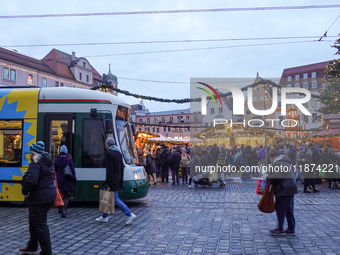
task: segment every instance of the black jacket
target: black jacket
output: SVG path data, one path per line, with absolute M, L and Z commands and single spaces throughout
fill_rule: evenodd
M 278 197 L 294 195 L 294 194 L 298 193 L 298 188 L 295 182 L 294 177 L 293 168 L 291 168 L 291 164 L 290 160 L 287 156 L 281 155 L 275 159 L 275 160 L 272 165 L 275 169 L 276 166 L 278 170 L 280 166 L 286 167 L 289 171 L 285 172 L 280 170 L 281 171 L 270 171 L 268 174 L 268 178 L 271 182 L 273 184 L 274 192 L 275 196 Z
M 218 155 L 220 152 L 218 147 L 217 146 L 213 146 L 210 151 L 211 158 L 212 160 L 212 164 L 214 165 L 216 164 L 218 159 Z
M 103 163 L 106 168 L 106 179 L 104 185 L 110 187 L 111 191 L 117 191 L 121 188 L 123 187 L 123 183 L 124 165 L 122 159 L 122 155 L 117 147 L 114 144 L 114 146 L 110 148 L 107 152 L 103 161 Z
M 145 169 L 148 174 L 156 173 L 156 168 L 154 160 L 154 156 L 150 154 L 146 156 L 146 164 Z
M 208 151 L 204 151 L 203 153 L 202 151 L 201 164 L 203 166 L 211 166 L 212 164 L 212 159 L 210 153 Z
M 250 166 L 252 163 L 252 158 L 253 154 L 252 153 L 251 148 L 250 146 L 246 146 L 242 154 L 242 165 L 245 166 Z
M 297 151 L 295 147 L 293 146 L 291 146 L 289 147 L 288 156 L 290 160 L 290 163 L 294 165 L 295 163 L 296 165 L 296 157 Z
M 170 157 L 170 153 L 168 149 L 164 150 L 159 154 L 158 159 L 159 164 L 164 168 L 169 167 L 170 162 L 169 161 Z
M 175 151 L 171 154 L 170 159 L 170 169 L 179 169 L 180 165 L 181 159 L 180 153 L 176 151 Z
M 31 162 L 26 173 L 23 177 L 21 185 L 22 185 L 22 193 L 26 198 L 26 203 L 29 205 L 42 204 L 54 201 L 56 198 L 56 190 L 54 174 L 51 156 L 47 153 L 42 153 L 40 159 L 38 155 L 38 157 L 31 161 Z

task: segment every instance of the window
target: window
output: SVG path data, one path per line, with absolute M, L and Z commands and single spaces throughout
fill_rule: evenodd
M 287 80 L 289 83 L 292 79 L 292 77 L 291 76 L 287 76 Z
M 62 83 L 60 83 L 60 87 L 63 87 L 65 85 Z
M 22 120 L 0 120 L 0 131 L 2 140 L 0 145 L 0 149 L 2 152 L 0 158 L 1 158 L 0 163 L 0 167 L 20 167 L 22 160 Z M 24 152 L 27 153 L 29 152 Z
M 5 67 L 3 69 L 3 80 L 9 80 L 9 69 Z
M 84 61 L 83 63 L 83 67 L 86 67 L 86 63 Z
M 205 126 L 208 126 L 208 123 L 205 123 Z
M 316 120 L 317 116 L 317 113 L 312 113 L 312 121 L 314 122 L 318 121 Z
M 157 118 L 154 118 L 154 123 L 157 123 L 158 122 Z
M 137 129 L 140 131 L 141 131 L 141 128 Z
M 308 89 L 309 85 L 308 87 L 308 82 L 304 82 L 303 84 L 303 88 Z
M 89 83 L 89 75 L 86 75 L 86 82 Z
M 298 74 L 296 75 L 295 76 L 295 80 L 299 80 L 300 79 L 300 75 Z
M 42 87 L 47 87 L 47 79 L 46 78 L 42 78 Z
M 211 114 L 214 114 L 214 108 L 211 108 L 210 110 Z
M 284 119 L 284 116 L 279 116 L 279 120 L 280 124 Z
M 55 81 L 55 87 L 59 87 L 59 82 Z
M 246 115 L 249 116 L 251 115 L 251 113 L 249 109 L 246 109 Z
M 143 119 L 140 118 L 139 121 L 139 123 L 143 123 Z
M 186 116 L 186 121 L 189 121 L 190 117 L 191 116 Z
M 316 72 L 315 71 L 311 73 L 312 78 L 316 78 Z
M 159 128 L 158 126 L 156 132 L 158 133 L 159 132 Z
M 28 77 L 27 84 L 31 86 L 33 85 L 33 75 L 32 74 L 28 74 Z
M 219 113 L 223 113 L 223 107 L 219 107 Z
M 127 124 L 125 120 L 116 120 L 117 133 L 118 135 L 117 139 L 120 145 L 122 156 L 123 154 L 126 163 L 129 164 L 137 164 L 138 162 L 138 155 L 134 140 L 133 139 L 133 134 L 131 128 L 129 124 Z M 129 114 L 128 111 L 124 111 L 128 114 Z
M 260 97 L 260 101 L 264 101 L 264 95 L 261 95 Z
M 317 81 L 313 80 L 315 81 L 312 81 L 312 87 L 313 89 L 317 88 Z
M 253 102 L 257 102 L 257 96 L 253 96 Z
M 308 115 L 304 115 L 304 121 L 307 125 L 308 122 L 308 118 L 309 120 Z
M 80 71 L 79 76 L 79 80 L 82 80 L 82 73 Z
M 211 121 L 210 126 L 213 126 L 213 122 L 212 123 Z
M 147 127 L 144 127 L 144 131 L 147 131 Z
M 301 84 L 297 83 L 296 82 L 295 87 L 299 88 L 301 86 L 299 85 Z
M 317 103 L 316 98 L 312 98 L 311 101 L 311 106 L 312 108 L 316 108 L 317 107 Z
M 16 82 L 16 71 L 13 69 L 11 69 L 10 72 L 10 80 L 14 82 L 15 80 Z
M 168 132 L 172 131 L 171 130 L 171 127 L 168 127 Z
M 194 122 L 198 122 L 198 116 L 196 115 L 194 115 Z
M 256 92 L 260 92 L 260 88 L 256 88 Z
M 150 124 L 150 118 L 147 118 L 147 124 Z
M 101 167 L 101 161 L 103 160 L 105 151 L 105 144 L 106 136 L 102 119 L 83 119 L 83 137 L 82 142 L 83 140 L 82 149 L 82 167 L 91 168 Z
M 163 132 L 166 132 L 167 128 L 166 130 L 166 127 L 163 127 Z
M 288 84 L 287 87 L 292 87 L 292 84 Z
M 152 130 L 152 132 L 155 132 L 155 127 L 153 127 Z
M 308 73 L 304 73 L 303 75 L 303 79 L 307 79 L 308 77 Z
M 170 122 L 173 122 L 173 117 L 170 117 Z

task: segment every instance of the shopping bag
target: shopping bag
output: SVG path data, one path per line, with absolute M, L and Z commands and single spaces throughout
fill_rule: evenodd
M 100 212 L 110 214 L 114 213 L 115 209 L 115 203 L 114 192 L 112 191 L 104 190 L 100 190 L 99 210 Z
M 53 205 L 51 206 L 54 207 L 59 207 L 64 206 L 64 203 L 62 198 L 63 196 L 61 192 L 58 188 L 58 185 L 55 171 L 53 168 L 54 172 L 55 183 L 56 189 L 56 198 Z
M 63 197 L 60 190 L 57 187 L 56 189 L 56 194 L 57 192 L 56 199 L 53 204 L 52 207 L 59 207 L 64 206 L 64 203 L 62 197 Z
M 269 181 L 267 185 L 265 188 L 263 195 L 258 204 L 258 207 L 260 211 L 266 213 L 270 213 L 274 212 L 275 208 L 274 197 L 273 187 L 271 183 Z
M 261 195 L 263 195 L 265 188 L 267 185 L 268 184 L 266 180 L 262 179 L 258 179 L 257 184 L 256 190 L 256 194 Z

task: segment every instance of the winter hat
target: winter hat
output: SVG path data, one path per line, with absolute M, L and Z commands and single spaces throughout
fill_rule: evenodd
M 66 146 L 64 145 L 62 145 L 60 149 L 60 153 L 64 153 L 67 154 L 68 152 L 68 150 Z
M 29 149 L 31 151 L 35 152 L 39 154 L 42 154 L 44 152 L 45 148 L 44 142 L 40 141 L 37 142 L 32 144 L 31 145 Z
M 306 149 L 306 147 L 305 147 L 301 145 L 300 147 L 299 145 L 299 150 Z
M 339 150 L 335 148 L 334 151 L 335 153 L 339 152 Z
M 115 145 L 115 139 L 111 137 L 109 137 L 108 139 L 107 137 L 106 144 L 110 146 Z

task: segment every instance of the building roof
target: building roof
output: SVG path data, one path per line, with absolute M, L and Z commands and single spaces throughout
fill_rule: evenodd
M 340 133 L 340 129 L 325 129 L 323 130 L 312 133 L 306 135 L 308 136 L 314 136 L 329 135 L 336 134 Z
M 26 56 L 22 54 L 5 49 L 0 47 L 0 59 L 1 59 L 17 64 L 48 73 L 55 75 L 56 73 L 48 66 L 42 61 L 31 57 Z
M 169 115 L 182 114 L 180 113 L 184 114 L 188 114 L 190 113 L 190 109 L 189 108 L 187 109 L 172 110 L 166 111 L 152 112 L 148 115 L 152 116 L 165 115 Z
M 307 65 L 300 66 L 289 68 L 284 69 L 283 74 L 296 73 L 300 73 L 317 70 L 319 69 L 323 69 L 327 66 L 328 62 L 329 61 L 325 61 L 323 62 L 315 63 Z

